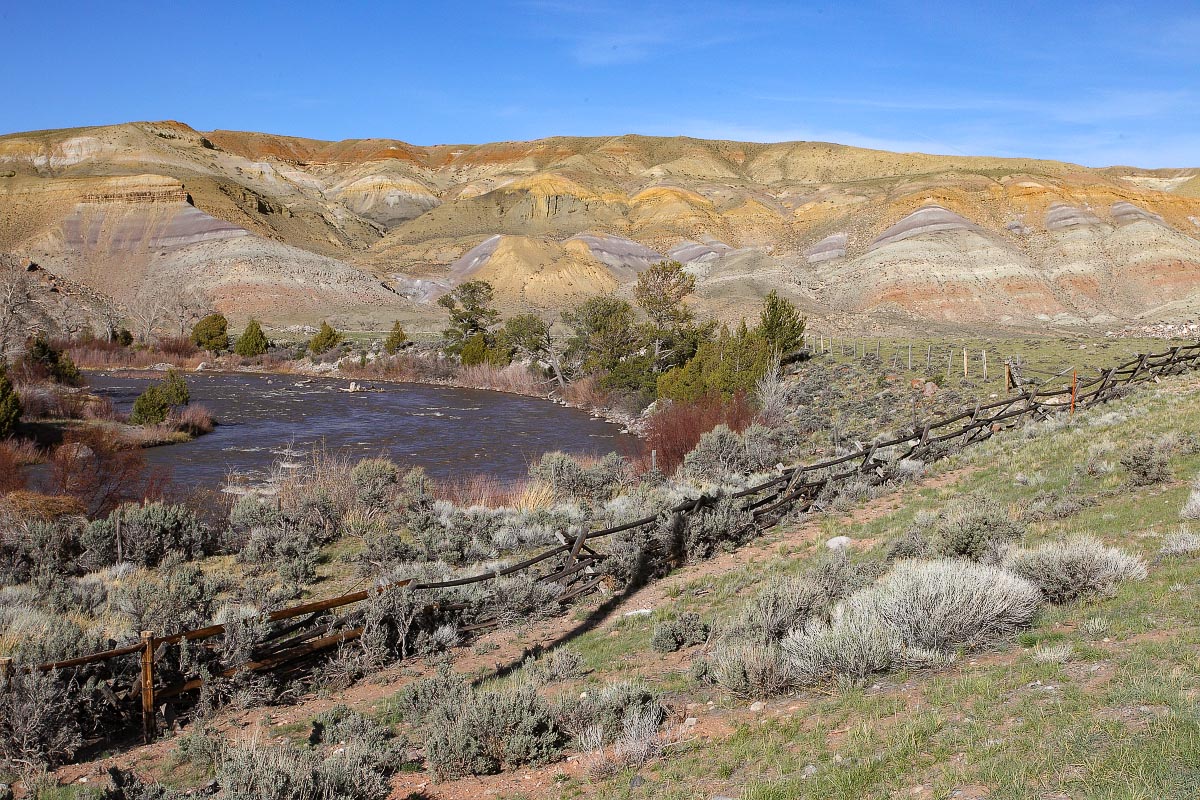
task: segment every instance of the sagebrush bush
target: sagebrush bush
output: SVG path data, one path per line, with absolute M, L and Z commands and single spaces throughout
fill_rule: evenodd
M 684 546 L 688 559 L 701 560 L 709 558 L 717 552 L 729 551 L 748 540 L 754 534 L 753 515 L 741 509 L 740 502 L 730 497 L 723 497 L 714 504 L 686 517 Z
M 80 727 L 73 711 L 74 704 L 58 674 L 35 672 L 26 674 L 14 674 L 0 684 L 0 764 L 10 768 L 20 768 L 37 765 L 56 765 L 72 758 L 83 742 Z
M 1181 528 L 1180 530 L 1164 537 L 1160 550 L 1161 555 L 1169 556 L 1189 555 L 1196 552 L 1200 552 L 1200 537 L 1185 528 Z
M 740 436 L 725 425 L 719 425 L 702 435 L 696 446 L 684 459 L 684 469 L 689 476 L 702 480 L 722 481 L 730 476 L 744 473 L 748 469 L 744 446 Z
M 543 455 L 540 461 L 530 468 L 530 476 L 547 484 L 559 499 L 577 499 L 608 500 L 620 489 L 629 485 L 632 480 L 632 472 L 629 462 L 618 454 L 612 453 L 589 465 L 565 453 L 554 451 Z
M 1010 517 L 1008 510 L 995 500 L 977 496 L 952 502 L 938 517 L 933 527 L 932 536 L 935 552 L 942 557 L 965 558 L 973 561 L 995 563 L 1004 547 L 1019 542 L 1024 536 L 1026 531 L 1023 523 Z
M 552 650 L 542 658 L 528 661 L 524 669 L 530 680 L 539 685 L 574 679 L 582 676 L 585 671 L 585 663 L 583 657 L 578 650 L 569 646 L 561 646 Z
M 216 549 L 215 535 L 196 517 L 195 512 L 183 505 L 161 502 L 148 502 L 140 504 L 126 504 L 113 511 L 107 518 L 94 521 L 81 533 L 81 543 L 85 550 L 82 561 L 91 568 L 113 565 L 119 561 L 134 563 L 144 567 L 156 567 L 169 554 L 175 554 L 189 560 L 213 553 Z
M 1128 473 L 1130 483 L 1135 486 L 1145 486 L 1157 484 L 1170 480 L 1171 476 L 1168 460 L 1169 453 L 1159 441 L 1145 440 L 1130 447 L 1120 458 L 1120 463 Z
M 564 731 L 574 737 L 577 741 L 589 731 L 598 732 L 596 737 L 600 744 L 610 743 L 620 736 L 626 715 L 637 713 L 654 716 L 660 721 L 665 718 L 666 712 L 657 693 L 639 680 L 612 683 L 577 696 L 563 696 L 555 699 L 551 710 L 557 725 Z
M 788 691 L 795 685 L 797 674 L 793 665 L 786 657 L 778 644 L 730 643 L 717 648 L 711 656 L 708 674 L 710 679 L 730 693 L 746 698 L 769 697 L 777 696 Z
M 805 629 L 793 631 L 782 641 L 782 650 L 798 684 L 809 686 L 840 676 L 858 679 L 874 673 L 887 671 L 896 666 L 902 648 L 895 634 L 881 620 L 868 618 L 856 614 L 840 619 L 833 625 L 815 624 Z
M 380 763 L 378 752 L 368 747 L 353 745 L 338 747 L 327 755 L 286 745 L 275 746 L 252 744 L 228 748 L 216 774 L 224 800 L 384 800 L 391 792 L 388 765 Z
M 1036 586 L 1000 569 L 959 560 L 929 562 L 903 561 L 876 585 L 853 594 L 829 624 L 817 622 L 802 630 L 793 630 L 781 644 L 797 682 L 808 686 L 841 676 L 858 679 L 874 673 L 905 667 L 925 667 L 945 663 L 958 648 L 975 649 L 1009 637 L 1030 624 L 1042 600 Z
M 458 703 L 442 705 L 434 709 L 427 724 L 426 759 L 435 775 L 443 780 L 498 772 L 502 769 L 528 764 L 543 764 L 557 758 L 565 740 L 547 704 L 531 684 L 522 684 L 512 688 L 489 691 L 470 690 Z
M 711 627 L 701 619 L 699 615 L 692 612 L 686 612 L 675 618 L 663 621 L 656 625 L 651 634 L 650 644 L 655 651 L 665 653 L 674 652 L 686 647 L 702 644 L 707 640 Z
M 448 665 L 444 665 L 434 674 L 405 685 L 389 702 L 384 719 L 388 721 L 402 721 L 417 724 L 434 709 L 443 704 L 459 704 L 470 692 L 469 688 L 460 676 L 456 675 Z
M 793 628 L 803 628 L 810 619 L 825 614 L 830 603 L 830 597 L 825 587 L 810 576 L 773 578 L 763 589 L 748 600 L 733 619 L 719 628 L 718 635 L 723 641 L 754 643 L 764 645 L 779 641 Z
M 373 510 L 385 510 L 391 494 L 399 482 L 399 471 L 395 463 L 388 459 L 380 458 L 360 460 L 350 471 L 350 479 L 353 484 L 358 501 Z
M 1037 587 L 1030 582 L 994 567 L 955 560 L 930 562 L 902 562 L 876 585 L 851 596 L 846 611 L 877 617 L 896 630 L 904 646 L 950 651 L 960 647 L 973 649 L 1009 638 L 1030 624 L 1040 607 L 1041 600 Z
M 1112 593 L 1118 584 L 1127 580 L 1140 580 L 1146 577 L 1146 565 L 1139 559 L 1113 547 L 1106 546 L 1094 537 L 1082 536 L 1067 541 L 1044 544 L 1035 548 L 1011 551 L 1005 558 L 1004 565 L 1008 570 L 1036 585 L 1048 602 L 1060 604 L 1097 594 Z

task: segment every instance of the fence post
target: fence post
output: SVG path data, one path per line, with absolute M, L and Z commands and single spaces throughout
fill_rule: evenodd
M 983 380 L 985 384 L 988 380 L 988 369 L 987 354 L 986 349 L 981 351 L 982 355 L 982 360 Z
M 141 684 L 142 706 L 143 737 L 146 744 L 151 743 L 155 739 L 154 680 L 154 633 L 150 631 L 141 631 L 141 638 L 143 645 L 141 652 Z
M 1075 412 L 1077 389 L 1078 385 L 1077 376 L 1077 370 L 1073 370 L 1072 377 L 1071 397 L 1070 406 L 1070 415 L 1073 416 Z
M 4 684 L 0 688 L 4 688 L 7 684 L 11 671 L 11 667 L 12 659 L 9 657 L 0 657 L 0 684 Z

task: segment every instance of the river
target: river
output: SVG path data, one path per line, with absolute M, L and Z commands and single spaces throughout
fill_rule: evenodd
M 220 422 L 215 431 L 188 443 L 150 448 L 143 452 L 150 465 L 169 468 L 175 487 L 216 489 L 232 478 L 254 483 L 266 477 L 277 461 L 295 460 L 318 446 L 353 459 L 385 455 L 403 466 L 422 466 L 434 478 L 483 475 L 503 482 L 523 478 L 542 453 L 557 449 L 582 456 L 634 451 L 637 439 L 585 412 L 533 398 L 490 391 L 407 383 L 375 383 L 380 392 L 345 393 L 348 381 L 289 375 L 233 373 L 188 373 L 191 401 L 206 406 Z M 162 375 L 92 372 L 86 376 L 92 392 L 110 398 L 119 410 L 128 413 L 137 395 Z

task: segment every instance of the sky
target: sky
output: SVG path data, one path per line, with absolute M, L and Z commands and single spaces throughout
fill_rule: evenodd
M 487 2 L 180 2 L 8 0 L 0 4 L 0 133 L 171 118 L 201 129 L 251 130 L 323 139 L 386 137 L 422 144 L 524 140 L 556 135 L 679 135 L 752 141 L 818 140 L 898 151 L 1049 158 L 1095 166 L 1200 167 L 1200 2 L 914 2 L 646 2 L 527 0 Z

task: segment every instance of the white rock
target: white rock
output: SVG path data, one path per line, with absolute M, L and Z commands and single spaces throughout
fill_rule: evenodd
M 848 549 L 852 543 L 850 537 L 843 535 L 834 537 L 827 541 L 826 546 L 833 551 L 838 551 Z
M 765 707 L 765 703 L 761 701 L 757 701 L 750 705 L 750 712 L 761 712 Z

